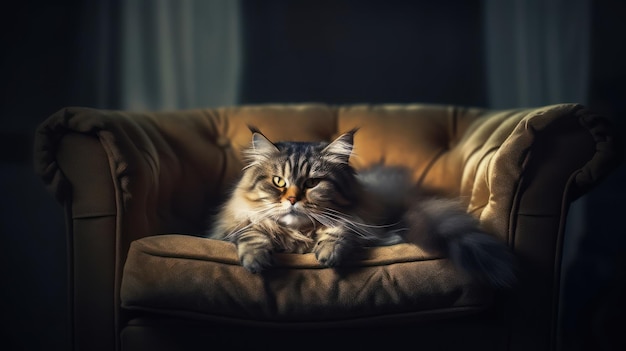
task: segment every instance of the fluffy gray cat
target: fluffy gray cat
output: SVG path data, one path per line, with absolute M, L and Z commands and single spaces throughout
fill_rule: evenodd
M 402 242 L 412 242 L 429 251 L 447 255 L 458 268 L 495 287 L 510 287 L 515 281 L 513 257 L 505 244 L 480 229 L 477 220 L 465 212 L 457 202 L 449 199 L 426 197 L 420 194 L 404 169 L 376 166 L 357 173 L 349 164 L 355 130 L 345 133 L 332 142 L 272 142 L 256 129 L 252 128 L 252 146 L 244 151 L 246 165 L 241 178 L 219 213 L 209 233 L 210 238 L 230 241 L 236 244 L 241 263 L 249 272 L 257 273 L 271 266 L 273 252 L 304 253 L 313 252 L 320 263 L 331 267 L 341 265 L 353 251 L 370 246 L 390 245 Z

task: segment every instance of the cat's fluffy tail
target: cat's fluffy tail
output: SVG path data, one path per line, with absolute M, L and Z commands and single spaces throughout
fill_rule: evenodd
M 407 241 L 413 242 L 427 249 L 433 249 L 446 255 L 458 268 L 496 288 L 510 288 L 516 283 L 515 260 L 513 254 L 502 241 L 486 233 L 480 229 L 477 220 L 465 212 L 457 202 L 446 199 L 432 198 L 434 199 L 423 199 L 413 204 L 407 213 L 405 218 L 410 229 L 407 235 Z

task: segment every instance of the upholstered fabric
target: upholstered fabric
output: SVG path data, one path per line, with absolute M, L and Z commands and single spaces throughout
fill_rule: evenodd
M 420 104 L 394 105 L 350 105 L 298 104 L 249 106 L 157 112 L 112 111 L 73 107 L 58 111 L 38 127 L 35 143 L 35 168 L 50 191 L 65 207 L 67 213 L 73 346 L 87 350 L 123 348 L 122 330 L 137 344 L 150 329 L 140 327 L 176 315 L 171 322 L 196 318 L 216 321 L 272 323 L 291 321 L 320 323 L 378 316 L 404 322 L 421 320 L 429 309 L 448 321 L 464 325 L 448 310 L 460 308 L 475 314 L 489 305 L 489 293 L 479 293 L 476 286 L 447 267 L 445 259 L 424 260 L 413 246 L 376 249 L 372 254 L 412 257 L 410 262 L 368 265 L 342 276 L 340 271 L 317 267 L 311 256 L 291 256 L 267 277 L 242 275 L 229 244 L 182 236 L 202 232 L 242 168 L 240 152 L 250 142 L 249 124 L 257 127 L 272 140 L 331 140 L 340 133 L 356 127 L 354 166 L 358 169 L 378 162 L 408 168 L 422 188 L 447 196 L 459 197 L 485 229 L 509 244 L 520 261 L 520 282 L 504 316 L 480 317 L 490 325 L 504 326 L 510 349 L 547 349 L 553 344 L 558 314 L 561 253 L 565 220 L 569 203 L 592 188 L 622 160 L 610 122 L 579 105 L 569 104 L 510 110 L 496 110 Z M 363 294 L 349 298 L 332 292 L 363 287 L 365 277 L 372 277 Z M 311 288 L 317 280 L 325 285 L 320 291 L 325 301 L 315 304 Z M 238 287 L 236 298 L 220 295 L 230 283 Z M 248 305 L 256 296 L 264 303 Z M 229 302 L 223 305 L 218 298 L 228 298 Z M 417 318 L 404 319 L 407 313 Z
M 316 324 L 332 322 L 337 324 L 372 323 L 401 316 L 420 320 L 460 315 L 483 310 L 490 306 L 492 293 L 458 272 L 447 260 L 429 255 L 414 245 L 404 244 L 368 249 L 337 270 L 319 265 L 313 254 L 275 254 L 275 267 L 262 274 L 251 274 L 239 264 L 235 246 L 231 243 L 181 235 L 164 235 L 144 238 L 132 243 L 124 271 L 121 292 L 122 308 L 196 317 L 213 321 L 264 322 L 289 324 Z

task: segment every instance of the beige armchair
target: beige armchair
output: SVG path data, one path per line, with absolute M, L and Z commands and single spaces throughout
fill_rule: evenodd
M 339 349 L 377 349 L 408 345 L 420 350 L 549 350 L 555 347 L 565 220 L 570 203 L 593 187 L 622 160 L 608 121 L 580 105 L 566 104 L 515 110 L 496 110 L 420 104 L 394 105 L 349 105 L 300 104 L 249 106 L 162 112 L 112 111 L 70 107 L 53 114 L 36 131 L 35 166 L 47 188 L 66 209 L 69 252 L 70 310 L 73 348 L 82 350 L 275 349 Z M 414 245 L 402 244 L 371 249 L 337 269 L 322 267 L 311 254 L 276 254 L 277 265 L 263 274 L 251 274 L 239 265 L 234 244 L 199 237 L 243 167 L 239 151 L 250 142 L 249 124 L 257 126 L 272 140 L 328 140 L 357 126 L 354 166 L 358 169 L 377 162 L 408 167 L 423 188 L 460 199 L 485 228 L 507 243 L 519 259 L 520 282 L 512 291 L 493 291 L 458 273 L 444 257 L 434 257 Z

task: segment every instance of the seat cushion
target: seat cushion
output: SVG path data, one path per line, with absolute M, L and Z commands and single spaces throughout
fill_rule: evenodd
M 122 308 L 242 324 L 286 325 L 290 326 L 324 324 L 367 324 L 403 320 L 425 320 L 474 313 L 492 305 L 493 293 L 456 270 L 447 259 L 430 255 L 414 245 L 406 244 L 369 248 L 354 256 L 340 268 L 330 268 L 320 265 L 312 254 L 275 254 L 275 266 L 260 274 L 251 274 L 240 265 L 235 247 L 232 243 L 190 236 L 173 234 L 148 237 L 132 242 L 125 265 L 121 289 Z

